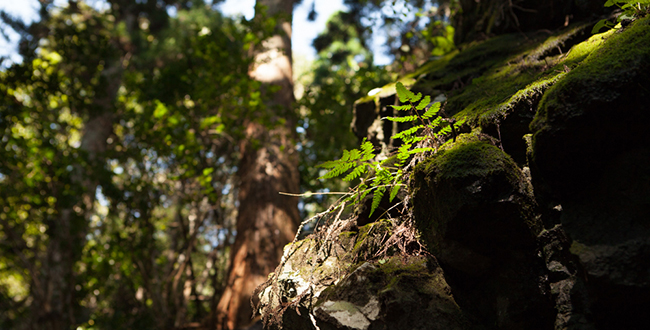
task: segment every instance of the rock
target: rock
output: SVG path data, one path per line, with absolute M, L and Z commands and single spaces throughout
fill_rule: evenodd
M 472 320 L 478 324 L 495 324 L 498 329 L 548 329 L 551 325 L 552 305 L 544 295 L 544 267 L 541 259 L 536 257 L 536 241 L 534 235 L 542 228 L 533 211 L 534 203 L 527 181 L 512 159 L 500 149 L 473 136 L 461 136 L 458 142 L 451 144 L 417 167 L 411 179 L 415 221 L 424 241 L 433 253 L 438 257 L 452 291 L 463 311 L 472 316 Z
M 562 205 L 561 223 L 570 241 L 570 251 L 576 256 L 586 278 L 585 285 L 591 297 L 591 310 L 597 328 L 616 328 L 637 329 L 644 328 L 650 321 L 644 310 L 650 310 L 650 175 L 650 137 L 647 133 L 647 124 L 650 120 L 647 101 L 650 97 L 650 18 L 643 18 L 636 21 L 620 32 L 610 33 L 599 48 L 546 93 L 531 127 L 534 131 L 533 142 L 533 179 L 542 194 Z
M 469 324 L 455 301 L 441 269 L 434 258 L 421 256 L 387 256 L 377 260 L 363 260 L 364 251 L 382 249 L 381 238 L 386 236 L 386 223 L 373 223 L 359 229 L 359 233 L 340 232 L 337 239 L 321 245 L 315 240 L 307 239 L 288 246 L 285 250 L 286 262 L 279 272 L 276 280 L 260 292 L 260 310 L 267 327 L 274 329 L 353 329 L 357 330 L 468 329 Z

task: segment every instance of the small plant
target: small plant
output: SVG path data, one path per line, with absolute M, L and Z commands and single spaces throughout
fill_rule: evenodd
M 617 18 L 616 23 L 614 23 L 606 19 L 601 20 L 596 24 L 592 30 L 593 34 L 597 33 L 604 27 L 610 29 L 615 27 L 617 22 L 618 23 L 622 22 L 621 21 L 633 19 L 637 17 L 644 16 L 650 9 L 650 0 L 640 0 L 635 1 L 631 0 L 609 0 L 603 5 L 606 7 L 617 6 L 623 11 Z
M 359 149 L 345 150 L 341 159 L 326 162 L 318 166 L 330 170 L 319 179 L 335 178 L 344 175 L 343 180 L 348 182 L 361 177 L 361 182 L 349 192 L 349 196 L 343 201 L 357 203 L 363 200 L 369 193 L 373 192 L 373 197 L 370 215 L 374 212 L 379 205 L 386 191 L 390 190 L 389 199 L 391 203 L 404 185 L 405 174 L 403 168 L 409 158 L 413 155 L 436 150 L 431 147 L 421 147 L 423 141 L 427 139 L 435 139 L 456 130 L 458 126 L 462 125 L 463 121 L 446 120 L 439 116 L 440 102 L 432 103 L 430 96 L 423 97 L 421 93 L 415 94 L 405 88 L 403 84 L 398 82 L 396 85 L 397 95 L 402 105 L 392 107 L 399 111 L 410 111 L 411 115 L 399 117 L 388 117 L 382 118 L 390 121 L 402 123 L 412 123 L 414 126 L 390 137 L 401 140 L 402 144 L 392 156 L 384 160 L 378 160 L 371 142 L 364 140 Z

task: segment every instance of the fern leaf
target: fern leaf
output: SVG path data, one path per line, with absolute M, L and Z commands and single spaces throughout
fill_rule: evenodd
M 423 148 L 415 148 L 408 151 L 409 156 L 410 155 L 413 154 L 421 153 L 429 151 L 433 151 L 436 149 L 429 147 L 425 147 Z
M 361 158 L 361 152 L 357 149 L 352 149 L 349 153 L 349 157 L 348 161 L 355 161 Z
M 404 160 L 408 158 L 409 157 L 408 150 L 411 148 L 412 144 L 408 143 L 406 143 L 399 147 L 397 157 L 400 160 Z
M 428 95 L 424 97 L 416 107 L 416 110 L 419 111 L 423 110 L 427 106 L 428 106 L 431 101 L 430 95 L 429 97 Z
M 390 121 L 397 122 L 405 123 L 403 122 L 412 122 L 417 120 L 419 118 L 415 115 L 411 115 L 413 116 L 395 117 L 386 117 L 384 118 Z
M 360 161 L 367 161 L 375 157 L 374 152 L 373 154 L 374 147 L 371 142 L 365 140 L 365 138 L 364 137 L 364 141 L 361 146 L 363 156 Z
M 340 160 L 340 161 L 345 162 L 347 162 L 349 160 L 350 156 L 350 151 L 346 150 L 344 150 L 343 155 Z
M 362 164 L 358 166 L 355 169 L 345 177 L 342 180 L 348 182 L 357 178 L 363 174 L 367 171 L 367 166 L 366 164 Z
M 389 202 L 392 202 L 394 198 L 395 198 L 399 191 L 401 187 L 401 184 L 395 184 L 391 189 L 389 198 Z
M 423 125 L 418 125 L 403 131 L 392 136 L 391 139 L 403 139 L 406 137 L 408 137 L 414 135 L 420 129 L 424 127 Z
M 383 197 L 385 191 L 385 187 L 380 187 L 376 189 L 374 193 L 373 198 L 371 209 L 369 216 L 373 216 L 372 215 L 379 205 Z
M 442 122 L 442 118 L 441 117 L 437 117 L 427 125 L 429 128 L 434 129 L 439 126 Z
M 405 103 L 409 101 L 414 96 L 412 92 L 408 91 L 401 82 L 397 82 L 396 85 L 396 91 L 399 99 L 401 103 Z
M 391 106 L 391 107 L 398 111 L 407 111 L 411 109 L 412 107 L 411 105 L 405 104 L 407 105 Z
M 317 165 L 317 167 L 324 168 L 328 169 L 333 168 L 337 166 L 341 163 L 340 160 L 335 160 L 333 161 L 327 161 L 321 164 Z
M 423 119 L 428 119 L 436 115 L 440 109 L 440 104 L 441 103 L 437 102 L 433 104 L 422 116 Z
M 343 162 L 337 166 L 321 177 L 318 179 L 328 179 L 337 177 L 346 172 L 356 165 L 356 163 L 354 162 L 347 162 L 343 163 Z

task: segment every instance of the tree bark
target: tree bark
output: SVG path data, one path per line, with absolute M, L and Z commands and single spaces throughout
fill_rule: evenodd
M 48 223 L 48 243 L 45 258 L 40 274 L 34 274 L 45 286 L 38 292 L 33 292 L 37 300 L 34 305 L 36 318 L 32 320 L 34 329 L 59 330 L 68 330 L 78 323 L 74 315 L 78 308 L 75 293 L 75 264 L 80 259 L 91 215 L 93 214 L 96 190 L 99 180 L 95 177 L 102 166 L 103 154 L 107 146 L 107 139 L 112 133 L 114 107 L 113 103 L 121 82 L 121 61 L 116 61 L 113 65 L 106 68 L 102 74 L 106 80 L 106 89 L 94 100 L 84 127 L 80 148 L 88 163 L 83 166 L 76 166 L 71 180 L 80 187 L 82 193 L 72 198 L 66 195 L 58 208 L 58 217 Z
M 255 55 L 255 65 L 250 72 L 251 77 L 263 83 L 263 89 L 273 85 L 281 87 L 266 104 L 267 108 L 272 114 L 272 122 L 277 123 L 271 128 L 250 119 L 246 124 L 246 138 L 241 144 L 242 157 L 238 174 L 240 180 L 239 193 L 239 209 L 237 221 L 237 235 L 231 251 L 231 264 L 227 287 L 217 307 L 218 329 L 235 329 L 251 323 L 252 309 L 250 303 L 252 291 L 259 285 L 264 282 L 280 261 L 283 247 L 292 240 L 299 222 L 299 215 L 297 207 L 297 198 L 278 194 L 281 192 L 295 193 L 299 191 L 298 160 L 294 145 L 294 121 L 292 117 L 293 89 L 291 59 L 291 17 L 294 0 L 258 0 L 258 4 L 266 6 L 268 15 L 279 15 L 276 34 L 263 43 L 263 49 Z M 280 119 L 286 120 L 285 124 L 278 124 Z

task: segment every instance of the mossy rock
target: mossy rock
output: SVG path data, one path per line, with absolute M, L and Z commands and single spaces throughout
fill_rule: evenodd
M 530 195 L 529 186 L 520 170 L 510 156 L 490 143 L 481 140 L 478 136 L 464 135 L 455 143 L 447 145 L 436 154 L 417 166 L 410 181 L 415 221 L 424 241 L 434 253 L 440 252 L 440 246 L 443 241 L 451 239 L 473 249 L 498 246 L 505 247 L 534 244 L 531 233 L 539 230 L 539 224 L 532 216 L 533 201 Z
M 395 256 L 372 262 L 365 262 L 336 285 L 329 288 L 322 293 L 315 308 L 315 314 L 319 320 L 323 320 L 323 327 L 340 329 L 383 329 L 387 330 L 414 329 L 469 329 L 470 325 L 460 308 L 456 303 L 446 282 L 443 273 L 435 259 L 414 256 L 410 257 Z
M 533 133 L 533 159 L 538 171 L 538 177 L 544 181 L 544 190 L 558 197 L 573 195 L 583 184 L 587 184 L 600 175 L 611 160 L 613 154 L 648 145 L 650 137 L 647 133 L 647 124 L 650 119 L 647 103 L 650 96 L 650 16 L 636 21 L 621 31 L 616 30 L 593 36 L 589 41 L 595 48 L 578 67 L 572 70 L 562 79 L 545 93 L 531 127 Z

